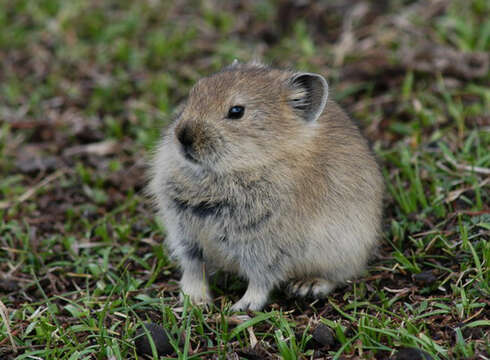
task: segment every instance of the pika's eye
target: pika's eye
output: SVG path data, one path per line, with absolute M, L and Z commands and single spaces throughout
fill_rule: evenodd
M 230 108 L 228 113 L 227 118 L 232 119 L 239 119 L 243 116 L 245 109 L 243 106 L 238 106 L 238 105 Z

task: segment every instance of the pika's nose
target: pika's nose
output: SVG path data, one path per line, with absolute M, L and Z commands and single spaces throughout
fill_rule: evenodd
M 177 132 L 177 138 L 182 145 L 185 151 L 187 152 L 187 151 L 191 150 L 193 143 L 193 137 L 190 130 L 187 126 L 185 126 Z

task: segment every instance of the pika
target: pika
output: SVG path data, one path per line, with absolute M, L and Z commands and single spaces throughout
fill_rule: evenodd
M 383 180 L 376 161 L 358 128 L 335 102 L 328 99 L 327 81 L 319 74 L 276 69 L 257 63 L 235 63 L 217 73 L 199 80 L 191 90 L 181 113 L 169 127 L 155 152 L 151 166 L 149 190 L 155 201 L 167 232 L 166 243 L 173 257 L 177 259 L 182 269 L 181 292 L 188 295 L 193 303 L 208 303 L 212 301 L 208 280 L 209 275 L 219 269 L 237 273 L 248 281 L 248 287 L 242 298 L 232 306 L 232 311 L 259 310 L 266 305 L 271 289 L 287 284 L 293 295 L 323 297 L 338 285 L 360 274 L 379 240 L 382 214 Z

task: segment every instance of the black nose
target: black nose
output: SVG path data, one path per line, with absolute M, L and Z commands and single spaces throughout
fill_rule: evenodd
M 195 162 L 196 162 L 195 154 L 194 153 L 193 149 L 194 137 L 191 130 L 186 126 L 184 126 L 184 127 L 178 130 L 177 129 L 176 135 L 179 142 L 180 142 L 182 146 L 182 150 L 184 157 L 190 161 Z
M 193 141 L 193 137 L 190 130 L 187 126 L 185 126 L 178 132 L 177 137 L 179 141 L 182 145 L 185 151 L 187 152 L 192 149 Z

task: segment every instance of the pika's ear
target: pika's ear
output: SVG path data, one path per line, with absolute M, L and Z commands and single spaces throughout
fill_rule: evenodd
M 291 105 L 304 120 L 308 122 L 313 122 L 317 120 L 324 110 L 328 96 L 328 85 L 324 77 L 318 74 L 312 73 L 299 73 L 290 78 L 290 85 L 291 91 L 289 95 L 289 101 Z

